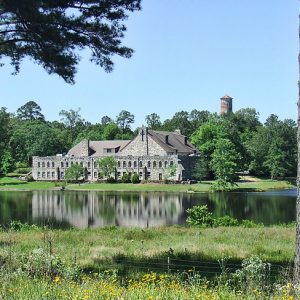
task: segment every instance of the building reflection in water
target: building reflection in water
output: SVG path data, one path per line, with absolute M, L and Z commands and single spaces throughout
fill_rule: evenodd
M 179 224 L 185 223 L 185 208 L 183 205 L 183 194 L 179 193 L 147 192 L 136 193 L 128 192 L 121 193 L 89 191 L 90 192 L 54 191 L 34 191 L 32 197 L 32 219 L 41 221 L 46 223 L 50 220 L 60 223 L 68 223 L 73 226 L 78 228 L 97 227 L 101 227 L 114 225 L 124 227 L 148 227 Z

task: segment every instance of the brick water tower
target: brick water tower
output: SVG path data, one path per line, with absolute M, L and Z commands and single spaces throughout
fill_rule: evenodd
M 223 115 L 229 113 L 233 112 L 232 111 L 232 102 L 233 98 L 227 95 L 226 95 L 221 98 L 220 97 L 221 103 L 221 109 L 220 114 Z

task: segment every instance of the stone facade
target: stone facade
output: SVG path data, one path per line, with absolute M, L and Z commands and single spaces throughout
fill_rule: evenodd
M 136 172 L 141 180 L 160 181 L 166 178 L 179 181 L 183 180 L 192 179 L 192 171 L 195 161 L 199 155 L 195 147 L 188 142 L 186 137 L 177 132 L 168 132 L 148 130 L 147 128 L 142 128 L 134 139 L 130 141 L 90 141 L 84 140 L 72 148 L 67 155 L 60 155 L 44 157 L 33 157 L 33 168 L 32 175 L 35 180 L 56 181 L 64 179 L 66 169 L 75 164 L 79 164 L 83 166 L 85 170 L 85 180 L 92 181 L 97 181 L 99 178 L 99 171 L 97 167 L 97 161 L 105 156 L 109 155 L 114 156 L 117 162 L 117 166 L 115 178 L 120 179 L 125 172 L 132 176 Z M 177 165 L 175 176 L 170 177 L 170 165 Z

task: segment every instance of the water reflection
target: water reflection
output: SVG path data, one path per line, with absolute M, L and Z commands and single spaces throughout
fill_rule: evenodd
M 257 222 L 261 222 L 267 225 L 272 224 L 287 223 L 295 220 L 295 211 L 296 191 L 261 193 L 206 193 L 196 194 L 157 192 L 102 192 L 90 191 L 86 192 L 80 191 L 59 191 L 43 190 L 45 191 L 21 192 L 0 192 L 0 223 L 7 223 L 14 219 L 29 223 L 50 224 L 55 227 L 74 226 L 80 228 L 109 226 L 113 225 L 125 227 L 148 227 L 178 224 L 185 224 L 186 216 L 186 209 L 196 205 L 207 204 L 210 210 L 217 216 L 230 215 L 240 220 L 245 219 L 251 219 Z

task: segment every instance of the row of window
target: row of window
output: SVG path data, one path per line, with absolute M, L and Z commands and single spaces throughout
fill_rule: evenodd
M 147 167 L 150 168 L 156 168 L 158 165 L 158 168 L 162 168 L 163 166 L 163 162 L 161 161 L 153 161 L 151 165 L 151 161 L 148 161 L 147 163 Z M 123 161 L 122 164 L 123 168 L 125 168 L 128 166 L 129 168 L 134 167 L 132 168 L 137 168 L 137 161 L 134 161 L 133 163 L 130 161 Z M 52 169 L 53 168 L 55 167 L 55 163 L 53 162 L 50 164 L 50 162 L 45 163 L 45 162 L 40 163 L 39 161 L 38 163 L 38 168 L 43 167 L 43 168 L 47 166 L 49 169 L 51 164 Z M 68 168 L 69 166 L 69 162 L 61 162 L 60 165 L 60 167 L 65 168 L 63 167 Z M 164 161 L 164 167 L 166 168 L 168 165 L 168 161 Z M 143 163 L 141 160 L 139 163 L 139 167 L 143 167 Z M 121 166 L 121 161 L 119 161 L 117 162 L 119 169 Z M 92 167 L 91 166 L 91 162 L 88 162 L 87 165 L 88 168 Z M 94 166 L 96 169 L 97 165 L 97 161 L 94 161 Z M 173 165 L 173 161 L 170 161 L 170 165 Z M 70 164 L 71 165 L 73 165 L 74 164 L 73 160 Z M 83 167 L 83 162 L 80 162 L 81 167 L 82 165 Z M 74 162 L 77 164 L 79 164 L 78 162 Z

